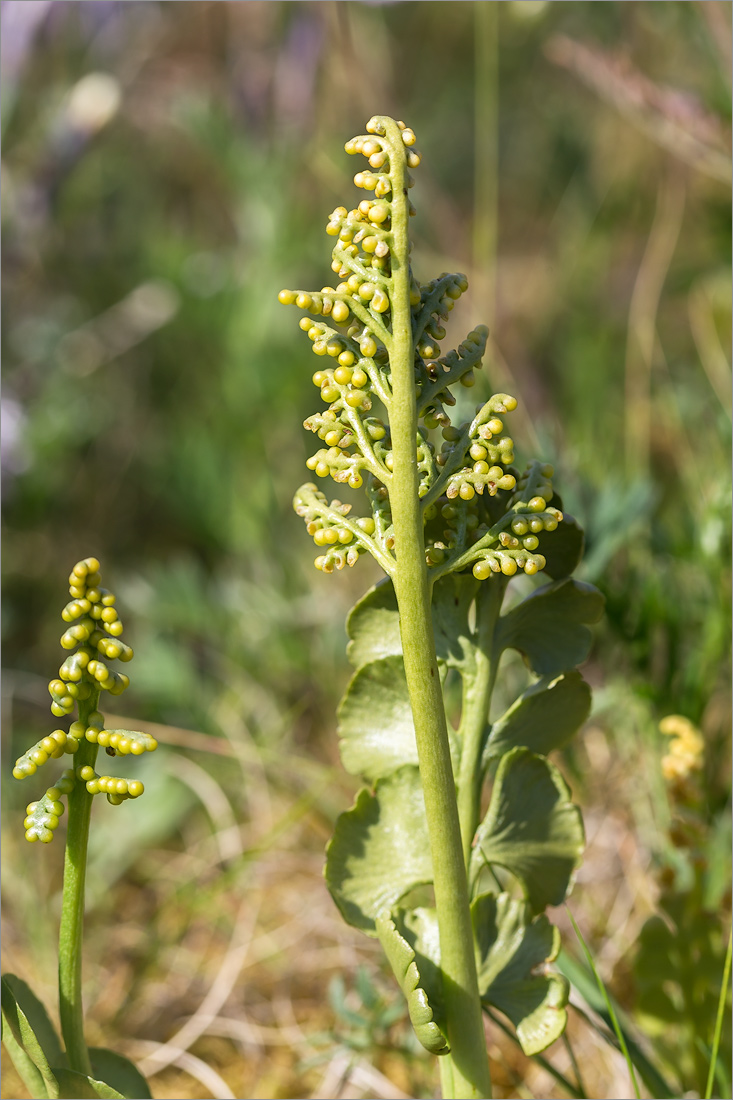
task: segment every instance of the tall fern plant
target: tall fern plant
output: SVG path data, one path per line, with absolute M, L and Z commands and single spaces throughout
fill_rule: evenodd
M 316 292 L 282 290 L 280 300 L 305 311 L 300 323 L 322 364 L 312 377 L 325 407 L 304 423 L 324 444 L 306 463 L 317 477 L 366 491 L 367 514 L 356 518 L 350 504 L 329 498 L 311 482 L 298 489 L 294 504 L 319 550 L 315 568 L 331 574 L 370 552 L 387 576 L 358 602 L 348 617 L 349 657 L 355 671 L 338 713 L 343 766 L 366 781 L 352 809 L 340 816 L 327 853 L 326 880 L 346 922 L 379 939 L 404 993 L 417 1037 L 439 1059 L 444 1097 L 491 1097 L 483 1010 L 491 1006 L 509 1017 L 527 1055 L 546 1049 L 565 1029 L 566 979 L 546 968 L 559 950 L 559 937 L 544 912 L 566 898 L 583 848 L 583 825 L 564 778 L 547 756 L 570 739 L 590 712 L 590 690 L 575 667 L 589 654 L 591 625 L 603 612 L 599 591 L 570 577 L 582 554 L 583 535 L 575 520 L 563 513 L 549 466 L 534 460 L 520 474 L 505 423 L 518 404 L 510 394 L 494 394 L 466 423 L 451 422 L 454 386 L 470 387 L 485 350 L 487 330 L 479 326 L 453 351 L 441 352 L 445 320 L 468 284 L 463 275 L 445 273 L 421 285 L 410 267 L 411 170 L 421 164 L 412 129 L 388 117 L 375 116 L 345 150 L 368 160 L 353 180 L 367 195 L 354 209 L 334 209 L 326 229 L 335 240 L 332 268 L 340 282 Z M 491 703 L 504 652 L 513 649 L 522 653 L 533 680 L 505 712 L 493 717 Z M 462 706 L 458 730 L 448 724 L 442 686 L 450 671 L 461 678 Z M 543 581 L 508 611 L 503 608 L 513 576 Z

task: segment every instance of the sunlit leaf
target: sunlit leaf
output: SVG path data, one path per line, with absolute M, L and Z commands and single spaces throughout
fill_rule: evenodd
M 27 983 L 13 974 L 4 974 L 2 980 L 8 985 L 16 1002 L 26 1017 L 44 1052 L 49 1064 L 63 1066 L 66 1062 L 66 1057 L 63 1052 L 61 1042 L 45 1006 L 33 992 Z
M 504 893 L 498 896 L 484 893 L 471 906 L 476 946 L 480 993 L 483 1001 L 497 1008 L 513 1021 L 524 1053 L 530 1055 L 541 1052 L 561 1035 L 565 1027 L 569 984 L 561 975 L 536 972 L 536 968 L 556 958 L 560 944 L 559 933 L 543 914 L 532 919 L 528 905 Z
M 327 850 L 326 877 L 328 888 L 347 922 L 374 935 L 376 917 L 384 911 L 391 911 L 402 896 L 415 887 L 432 881 L 432 869 L 422 788 L 417 768 L 406 767 L 377 783 L 375 794 L 365 789 L 359 792 L 353 808 L 338 817 L 334 834 Z
M 558 770 L 549 761 L 523 748 L 517 748 L 505 755 L 499 764 L 488 811 L 478 830 L 471 865 L 472 877 L 475 881 L 484 863 L 493 863 L 504 867 L 517 877 L 534 912 L 540 912 L 548 905 L 558 905 L 563 901 L 570 887 L 573 873 L 580 860 L 585 840 L 580 811 L 570 800 L 570 791 Z
M 379 659 L 402 654 L 396 595 L 391 580 L 386 578 L 369 590 L 354 606 L 349 613 L 346 624 L 347 633 L 350 639 L 347 648 L 347 657 L 356 670 L 368 663 Z
M 38 1100 L 47 1100 L 48 1093 L 42 1076 L 29 1056 L 15 1038 L 9 1026 L 3 1025 L 2 1041 L 13 1065 L 24 1084 L 30 1095 Z
M 417 765 L 418 761 L 414 727 L 402 658 L 393 656 L 362 666 L 352 679 L 339 709 L 340 752 L 344 766 L 351 774 L 361 774 L 370 781 L 383 777 L 405 765 Z
M 526 690 L 492 726 L 484 753 L 484 764 L 490 759 L 499 757 L 521 745 L 543 756 L 564 745 L 589 716 L 591 703 L 591 690 L 575 669 L 552 678 L 546 676 Z
M 413 719 L 402 658 L 393 656 L 364 665 L 354 674 L 339 708 L 340 749 L 344 768 L 353 774 L 361 774 L 370 781 L 385 777 L 404 765 L 418 765 L 418 758 Z M 456 752 L 455 735 L 450 725 L 448 729 L 452 752 Z
M 48 1097 L 53 1100 L 60 1095 L 57 1074 L 51 1067 L 44 1046 L 44 1042 L 52 1050 L 58 1048 L 58 1053 L 63 1058 L 45 1009 L 26 984 L 12 974 L 2 976 L 1 989 L 3 1028 L 8 1028 L 17 1045 L 22 1049 L 41 1075 Z
M 446 1054 L 450 1050 L 447 1040 L 436 1019 L 434 1000 L 427 988 L 417 961 L 414 948 L 389 914 L 385 912 L 376 918 L 376 930 L 383 948 L 407 1001 L 411 1023 L 419 1040 L 426 1049 L 434 1054 Z M 415 910 L 413 915 L 423 911 Z
M 348 659 L 357 670 L 369 662 L 402 653 L 396 595 L 390 579 L 385 579 L 368 591 L 351 610 L 347 620 L 347 632 L 350 640 L 347 649 Z M 434 586 L 432 600 L 433 620 L 437 658 L 450 667 L 461 667 L 470 656 L 470 633 L 468 625 L 468 613 L 479 583 L 470 575 L 453 575 L 440 579 Z

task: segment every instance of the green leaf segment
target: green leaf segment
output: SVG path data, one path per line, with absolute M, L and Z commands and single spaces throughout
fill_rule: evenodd
M 109 1050 L 88 1050 L 84 1036 L 81 975 L 86 864 L 93 795 L 103 793 L 113 806 L 139 797 L 144 790 L 141 780 L 98 774 L 94 767 L 100 745 L 111 756 L 136 756 L 157 749 L 157 741 L 147 733 L 107 728 L 98 706 L 103 691 L 117 696 L 130 684 L 127 676 L 111 667 L 112 661 L 130 662 L 134 651 L 120 640 L 124 628 L 115 609 L 116 596 L 101 586 L 100 561 L 91 557 L 77 563 L 69 576 L 70 600 L 61 613 L 66 628 L 60 640 L 68 655 L 49 686 L 52 713 L 59 719 L 78 711 L 68 730 L 58 729 L 32 746 L 16 762 L 12 775 L 24 780 L 49 761 L 70 753 L 74 766 L 63 771 L 40 799 L 26 806 L 25 833 L 28 842 L 51 843 L 65 807 L 60 798 L 67 795 L 68 809 L 59 946 L 59 1011 L 65 1052 L 43 1006 L 25 984 L 10 974 L 2 978 L 3 1040 L 18 1072 L 33 1097 L 150 1097 L 149 1087 L 131 1062 Z
M 325 231 L 335 239 L 332 268 L 340 281 L 317 292 L 282 290 L 280 300 L 306 311 L 300 323 L 324 364 L 312 377 L 326 407 L 304 423 L 324 444 L 306 463 L 316 476 L 366 491 L 368 514 L 354 518 L 350 504 L 331 500 L 311 482 L 299 488 L 293 503 L 319 550 L 315 568 L 330 574 L 370 552 L 388 576 L 355 606 L 348 620 L 349 657 L 356 670 L 338 714 L 343 765 L 369 782 L 352 809 L 340 817 L 327 851 L 326 881 L 346 921 L 379 939 L 404 993 L 417 1037 L 439 1057 L 444 1097 L 481 1098 L 492 1096 L 482 1008 L 496 1008 L 509 1018 L 527 1055 L 540 1052 L 563 1032 L 567 981 L 546 968 L 559 951 L 559 936 L 543 912 L 566 897 L 583 850 L 583 824 L 566 784 L 547 755 L 567 742 L 589 714 L 590 691 L 575 667 L 589 655 L 591 625 L 602 614 L 602 596 L 570 577 L 582 554 L 583 534 L 575 520 L 563 513 L 551 483 L 552 467 L 533 461 L 520 473 L 504 422 L 518 404 L 509 394 L 496 394 L 477 407 L 473 419 L 453 425 L 447 410 L 456 404 L 452 386 L 470 387 L 486 347 L 487 329 L 478 326 L 453 352 L 441 353 L 443 323 L 468 284 L 464 275 L 444 273 L 422 286 L 411 272 L 408 220 L 415 212 L 408 195 L 419 160 L 412 129 L 379 115 L 345 149 L 369 162 L 353 179 L 368 195 L 355 209 L 334 209 Z M 513 648 L 521 653 L 533 679 L 505 713 L 492 717 L 492 699 L 503 654 Z M 502 612 L 511 577 L 545 571 L 551 580 L 522 598 Z M 447 721 L 442 686 L 448 673 L 462 681 L 461 719 L 457 731 Z

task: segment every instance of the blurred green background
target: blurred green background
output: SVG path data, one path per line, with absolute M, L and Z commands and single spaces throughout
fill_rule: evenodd
M 66 573 L 79 557 L 98 555 L 136 651 L 130 692 L 113 702 L 116 714 L 153 724 L 162 748 L 145 768 L 146 797 L 134 807 L 97 806 L 88 927 L 87 999 L 93 1038 L 143 1059 L 157 1096 L 435 1096 L 432 1068 L 417 1053 L 373 946 L 341 926 L 319 880 L 322 845 L 354 786 L 338 769 L 334 708 L 346 682 L 344 613 L 378 574 L 368 563 L 331 578 L 312 569 L 313 548 L 290 506 L 310 449 L 301 421 L 315 409 L 308 342 L 276 297 L 281 286 L 319 287 L 331 279 L 326 215 L 355 194 L 343 145 L 375 113 L 389 113 L 414 127 L 424 162 L 417 173 L 414 266 L 419 280 L 449 269 L 466 272 L 472 287 L 454 312 L 448 338 L 453 347 L 476 322 L 492 327 L 482 392 L 508 390 L 521 400 L 514 433 L 520 458 L 553 461 L 565 505 L 587 528 L 585 576 L 603 589 L 608 606 L 586 674 L 596 688 L 593 719 L 563 764 L 585 813 L 590 848 L 571 902 L 604 976 L 679 1096 L 703 1094 L 730 915 L 730 240 L 731 4 L 726 2 L 260 2 L 6 2 L 2 4 L 3 162 L 4 782 L 5 966 L 43 988 L 51 1010 L 62 844 L 31 850 L 22 839 L 22 806 L 38 793 L 4 781 L 17 754 L 51 729 L 46 683 L 56 672 Z M 588 1096 L 630 1096 L 624 1064 L 579 1013 L 570 1028 Z M 682 714 L 704 734 L 704 758 L 683 791 L 664 781 L 659 719 Z M 554 1080 L 499 1036 L 491 1049 L 498 1096 L 565 1096 Z M 729 1026 L 713 1096 L 730 1096 Z M 189 1020 L 184 1056 L 162 1046 Z M 550 1061 L 571 1066 L 570 1052 L 559 1043 Z

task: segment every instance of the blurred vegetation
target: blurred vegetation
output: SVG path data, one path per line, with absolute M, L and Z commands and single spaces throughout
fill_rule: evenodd
M 70 564 L 94 552 L 115 586 L 137 656 L 119 713 L 156 724 L 163 750 L 140 806 L 96 810 L 86 978 L 93 1042 L 122 1046 L 152 1072 L 156 1096 L 434 1096 L 430 1069 L 413 1051 L 369 942 L 341 927 L 318 879 L 322 844 L 352 788 L 336 765 L 334 707 L 346 678 L 344 612 L 377 575 L 364 564 L 348 576 L 325 577 L 311 568 L 312 551 L 290 504 L 308 449 L 300 423 L 314 409 L 307 342 L 275 298 L 279 287 L 329 281 L 326 214 L 352 193 L 343 144 L 375 112 L 391 113 L 415 128 L 423 155 L 414 225 L 416 271 L 465 270 L 473 288 L 455 311 L 449 337 L 456 344 L 473 323 L 492 324 L 484 385 L 515 393 L 524 411 L 516 442 L 556 465 L 565 507 L 587 528 L 585 575 L 605 591 L 608 609 L 587 674 L 596 688 L 594 713 L 583 741 L 565 759 L 588 823 L 589 849 L 572 901 L 600 970 L 679 1095 L 703 1094 L 730 915 L 729 693 L 730 581 L 730 2 L 459 2 L 12 2 L 3 4 L 3 388 L 5 965 L 52 995 L 62 843 L 30 852 L 21 839 L 25 791 L 5 779 L 23 744 L 48 732 L 46 683 L 59 662 L 57 617 Z M 589 1096 L 628 1096 L 624 1064 L 580 1014 L 569 1031 Z M 704 737 L 693 792 L 686 800 L 663 778 L 660 718 L 682 714 Z M 561 1086 L 497 1032 L 490 1047 L 498 1096 L 565 1096 Z M 730 1026 L 725 1027 L 715 1096 L 730 1096 Z M 571 1053 L 560 1043 L 547 1057 L 572 1078 Z M 160 1046 L 184 1029 L 186 1056 Z

